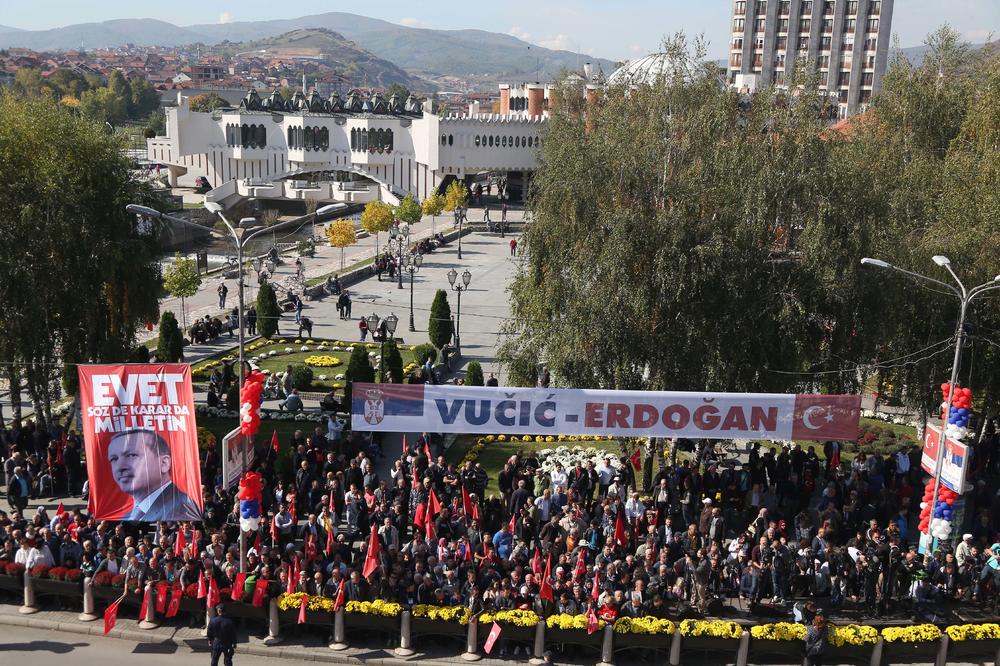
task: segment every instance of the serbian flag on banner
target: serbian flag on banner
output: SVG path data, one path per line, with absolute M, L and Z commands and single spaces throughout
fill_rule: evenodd
M 539 592 L 539 598 L 550 601 L 550 602 L 554 601 L 554 595 L 551 583 L 551 553 L 547 559 L 545 571 Z
M 306 613 L 308 601 L 308 596 L 304 595 L 301 600 L 297 623 L 302 624 L 306 622 Z
M 280 446 L 278 436 L 276 430 L 274 430 L 272 435 L 271 442 L 271 447 L 275 454 L 279 453 Z
M 641 470 L 641 447 L 638 447 L 635 451 L 630 458 L 632 464 L 635 470 Z
M 245 573 L 238 573 L 231 590 L 231 599 L 234 601 L 240 601 L 243 595 L 247 574 Z
M 628 543 L 628 537 L 625 529 L 624 518 L 624 506 L 618 508 L 619 510 L 616 519 L 614 537 L 614 542 L 616 546 L 623 547 L 627 547 Z
M 378 563 L 381 546 L 377 532 L 377 526 L 373 525 L 372 528 L 362 575 L 367 579 L 378 567 Z
M 592 606 L 587 613 L 587 630 L 589 636 L 599 630 L 599 620 Z
M 252 601 L 253 607 L 262 607 L 264 598 L 267 589 L 268 581 L 262 579 L 256 581 L 253 594 Z
M 501 626 L 497 622 L 493 622 L 491 629 L 484 644 L 484 651 L 488 654 L 490 654 L 502 631 Z
M 117 617 L 119 604 L 122 599 L 119 599 L 109 605 L 104 614 L 104 635 L 106 636 L 115 626 Z

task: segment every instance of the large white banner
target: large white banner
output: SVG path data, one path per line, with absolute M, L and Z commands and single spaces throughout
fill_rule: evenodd
M 856 440 L 860 418 L 860 396 L 838 395 L 618 391 L 437 385 L 354 384 L 352 398 L 352 429 L 362 431 L 410 432 L 599 435 L 681 437 L 719 439 L 830 440 Z

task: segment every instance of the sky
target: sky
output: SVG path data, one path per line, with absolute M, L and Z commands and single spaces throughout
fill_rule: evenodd
M 410 26 L 443 29 L 475 28 L 511 34 L 530 42 L 550 48 L 567 49 L 613 60 L 626 60 L 655 51 L 665 36 L 681 30 L 691 36 L 703 34 L 709 42 L 709 55 L 725 57 L 731 6 L 730 0 L 509 0 L 458 4 L 441 0 L 381 0 L 373 3 L 345 2 L 337 0 L 301 0 L 286 6 L 269 0 L 172 0 L 168 2 L 138 3 L 133 0 L 33 0 L 0 0 L 0 25 L 24 29 L 45 29 L 72 24 L 122 18 L 154 18 L 180 25 L 296 17 L 329 11 L 351 12 Z M 921 45 L 927 33 L 947 22 L 960 31 L 965 39 L 976 44 L 985 41 L 995 30 L 1000 37 L 1000 0 L 896 0 L 892 27 L 902 47 Z

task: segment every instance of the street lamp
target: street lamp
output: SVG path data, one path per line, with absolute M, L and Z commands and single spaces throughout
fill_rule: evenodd
M 410 301 L 409 324 L 409 330 L 415 333 L 413 292 L 414 276 L 419 270 L 422 264 L 423 258 L 421 254 L 413 254 L 406 257 L 405 265 L 400 270 L 405 270 L 409 273 L 410 281 Z
M 454 335 L 455 339 L 456 356 L 461 356 L 460 335 L 461 293 L 467 290 L 471 281 L 472 275 L 467 269 L 461 274 L 461 282 L 458 281 L 458 272 L 453 268 L 448 272 L 447 277 L 452 289 L 458 293 L 456 322 Z
M 335 211 L 338 207 L 331 205 L 325 206 L 310 214 L 269 227 L 262 228 L 250 233 L 245 233 L 245 227 L 255 224 L 256 220 L 250 217 L 242 218 L 236 227 L 222 214 L 222 206 L 215 202 L 205 202 L 205 208 L 220 217 L 230 235 L 218 233 L 214 230 L 208 230 L 210 234 L 223 240 L 231 240 L 236 247 L 238 267 L 238 361 L 239 365 L 238 382 L 241 391 L 245 379 L 244 362 L 245 340 L 244 329 L 244 248 L 255 238 L 264 233 L 271 233 L 280 229 L 300 225 L 310 218 Z M 181 218 L 174 217 L 149 207 L 136 204 L 130 204 L 125 207 L 127 211 L 148 219 L 156 219 L 192 227 L 206 232 L 205 227 Z M 245 536 L 241 529 L 240 538 L 240 572 L 246 572 L 246 559 Z
M 403 269 L 403 254 L 408 244 L 408 240 L 410 233 L 410 229 L 408 223 L 400 222 L 390 232 L 390 241 L 395 242 L 397 246 L 398 264 L 398 276 L 398 289 L 403 289 L 402 275 Z
M 937 266 L 945 268 L 958 286 L 957 288 L 951 284 L 896 266 L 882 260 L 867 258 L 861 260 L 861 264 L 899 272 L 911 277 L 928 282 L 947 289 L 960 300 L 960 313 L 955 335 L 955 349 L 949 384 L 949 392 L 946 398 L 946 405 L 943 411 L 941 421 L 941 434 L 937 452 L 934 475 L 935 481 L 931 504 L 931 519 L 934 518 L 940 485 L 947 426 L 947 418 L 953 402 L 960 366 L 964 334 L 964 324 L 969 305 L 977 297 L 985 292 L 1000 289 L 1000 274 L 990 281 L 968 290 L 953 270 L 949 259 L 942 255 L 936 255 L 932 259 Z
M 380 321 L 379 316 L 374 312 L 365 318 L 368 328 L 372 333 L 372 339 L 380 341 L 379 373 L 381 382 L 385 382 L 384 357 L 384 346 L 387 339 L 392 339 L 398 324 L 398 318 L 393 312 L 383 320 L 385 327 L 385 334 L 378 333 Z M 394 378 L 399 382 L 403 378 Z

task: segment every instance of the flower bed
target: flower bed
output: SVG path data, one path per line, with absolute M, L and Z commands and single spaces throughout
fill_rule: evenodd
M 469 619 L 469 610 L 464 607 L 441 607 L 419 604 L 412 607 L 411 633 L 415 634 L 451 636 L 456 637 L 465 636 L 467 632 L 467 626 Z
M 365 601 L 360 602 L 356 601 L 350 601 L 345 604 L 345 613 L 350 614 L 369 615 L 385 617 L 398 617 L 402 611 L 402 606 L 397 603 L 389 602 L 382 600 L 377 600 L 369 602 Z
M 681 622 L 679 630 L 682 636 L 682 650 L 699 652 L 712 651 L 735 652 L 743 633 L 743 629 L 738 623 L 718 620 L 709 621 L 688 619 Z
M 992 623 L 977 625 L 953 625 L 946 628 L 945 632 L 949 638 L 948 656 L 950 661 L 966 660 L 971 661 L 990 661 L 1000 649 L 1000 624 Z
M 603 631 L 606 625 L 605 621 L 599 619 L 598 631 L 591 634 L 587 634 L 587 624 L 588 620 L 585 614 L 572 615 L 566 614 L 555 614 L 546 618 L 546 643 L 562 643 L 589 646 L 599 648 L 603 641 Z

